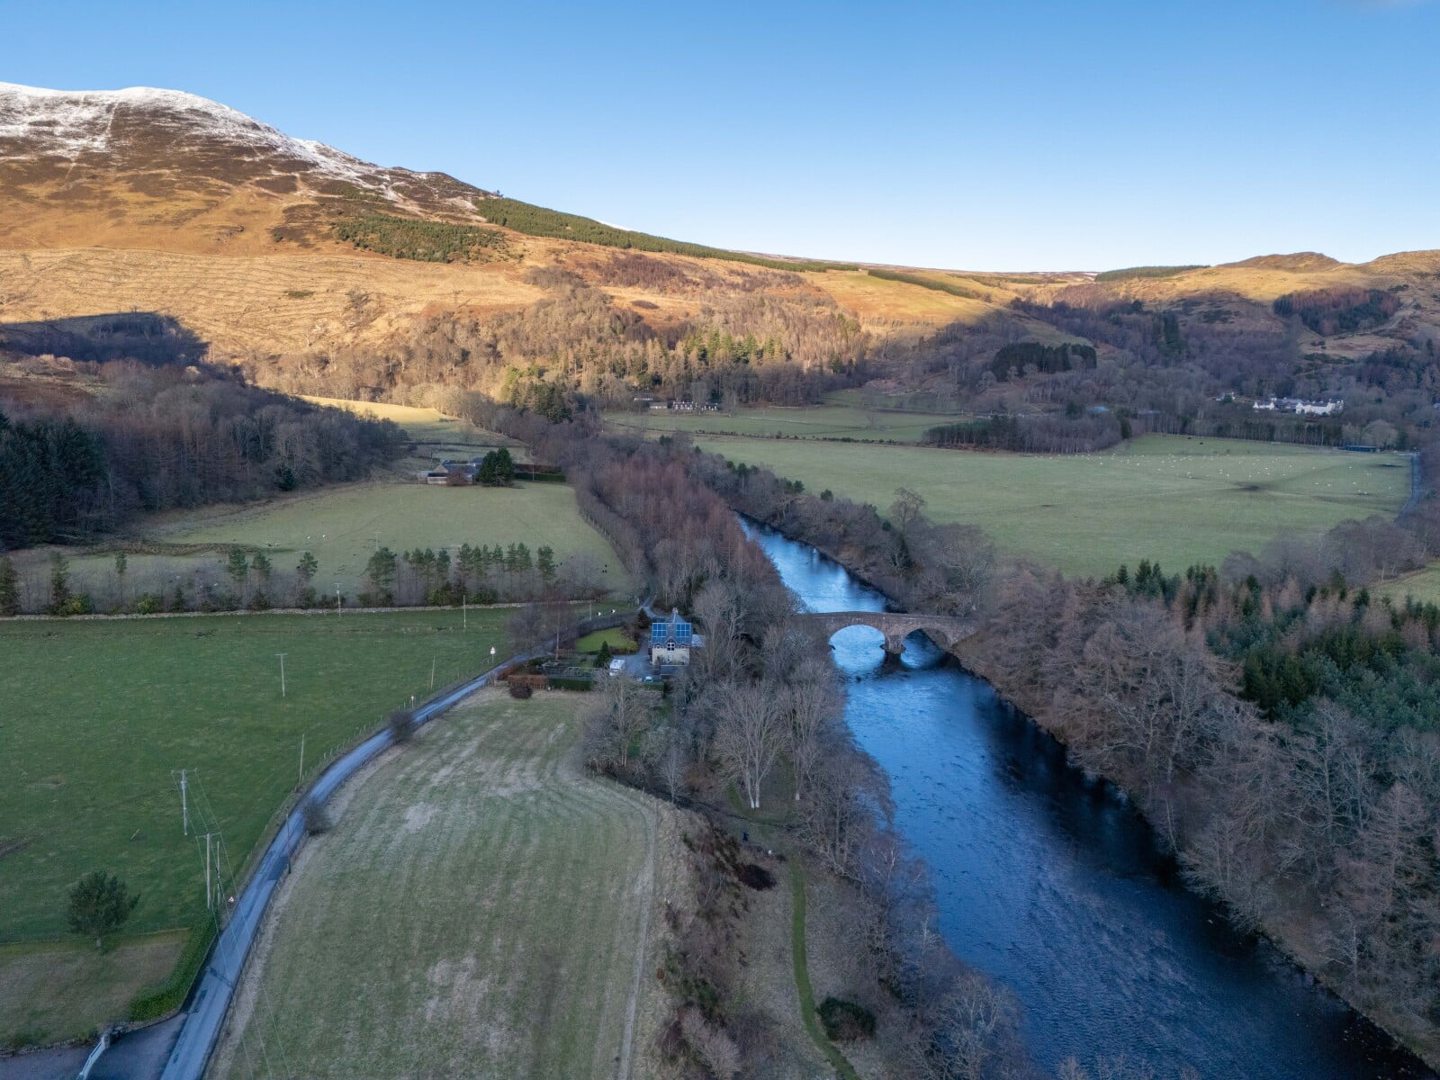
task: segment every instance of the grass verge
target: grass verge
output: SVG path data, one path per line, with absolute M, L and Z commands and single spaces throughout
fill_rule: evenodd
M 838 1048 L 833 1044 L 821 1028 L 809 975 L 806 948 L 806 885 L 804 871 L 793 860 L 790 864 L 793 903 L 792 944 L 795 983 L 799 998 L 800 1008 L 805 1027 L 811 1038 L 839 1075 L 847 1080 L 859 1080 L 858 1074 Z

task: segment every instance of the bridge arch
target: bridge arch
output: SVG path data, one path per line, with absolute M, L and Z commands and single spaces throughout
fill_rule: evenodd
M 973 620 L 940 615 L 868 611 L 806 613 L 803 618 L 828 639 L 841 630 L 854 626 L 869 626 L 884 635 L 884 648 L 887 653 L 897 656 L 903 652 L 905 639 L 917 631 L 925 633 L 942 650 L 948 651 L 978 630 Z

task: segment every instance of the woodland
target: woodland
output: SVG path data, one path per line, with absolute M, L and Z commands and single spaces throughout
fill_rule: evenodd
M 36 544 L 74 542 L 111 529 L 138 514 L 221 501 L 239 501 L 361 477 L 402 450 L 406 440 L 397 425 L 367 420 L 254 387 L 229 372 L 119 360 L 76 365 L 93 390 L 66 404 L 10 405 L 0 412 L 0 548 L 18 549 Z
M 435 312 L 395 330 L 384 345 L 298 354 L 240 356 L 236 360 L 251 381 L 292 393 L 320 393 L 454 408 L 455 395 L 475 391 L 517 408 L 539 409 L 553 420 L 583 408 L 631 408 L 642 397 L 714 403 L 722 407 L 814 404 L 836 389 L 876 385 L 912 406 L 966 417 L 931 434 L 933 444 L 1068 453 L 1095 450 L 1142 432 L 1207 435 L 1322 445 L 1367 444 L 1405 449 L 1429 441 L 1439 395 L 1433 335 L 1422 329 L 1357 357 L 1300 345 L 1307 328 L 1365 327 L 1395 311 L 1400 293 L 1343 288 L 1287 294 L 1265 310 L 1231 295 L 1203 295 L 1166 306 L 1120 298 L 1103 284 L 1066 286 L 1045 302 L 1020 300 L 980 318 L 906 335 L 863 324 L 799 273 L 773 271 L 741 290 L 700 265 L 686 268 L 634 251 L 591 258 L 575 271 L 553 267 L 530 270 L 526 280 L 545 290 L 546 298 L 518 311 L 495 313 Z M 676 322 L 657 318 L 649 301 L 623 304 L 608 289 L 638 287 L 661 293 L 706 290 L 710 298 L 696 314 Z M 1345 400 L 1343 416 L 1307 417 L 1253 411 L 1251 401 L 1270 397 Z

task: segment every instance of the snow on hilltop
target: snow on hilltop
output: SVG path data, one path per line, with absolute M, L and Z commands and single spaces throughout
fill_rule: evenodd
M 139 121 L 152 131 L 165 131 L 179 144 L 211 141 L 226 144 L 247 158 L 288 158 L 337 178 L 361 183 L 373 176 L 377 168 L 318 142 L 293 138 L 234 109 L 199 96 L 175 90 L 139 87 L 110 91 L 59 91 L 0 82 L 0 158 L 56 156 L 74 159 L 87 154 L 111 154 L 120 150 L 116 119 Z

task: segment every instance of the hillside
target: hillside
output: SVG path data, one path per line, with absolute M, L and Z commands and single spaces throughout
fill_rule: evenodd
M 720 250 L 616 228 L 511 199 L 443 174 L 374 165 L 320 143 L 296 138 L 220 104 L 170 89 L 63 92 L 0 83 L 0 258 L 0 349 L 76 356 L 96 331 L 117 319 L 151 318 L 213 361 L 239 364 L 254 381 L 290 392 L 435 403 L 439 391 L 479 390 L 523 405 L 579 392 L 619 405 L 639 394 L 806 405 L 839 386 L 868 385 L 881 393 L 920 394 L 930 409 L 975 415 L 1045 415 L 1100 406 L 1123 410 L 1153 430 L 1186 430 L 1220 397 L 1339 396 L 1365 403 L 1349 415 L 1414 431 L 1429 423 L 1434 343 L 1440 336 L 1440 252 L 1403 253 L 1352 266 L 1319 254 L 1267 255 L 1213 267 L 1143 267 L 1103 273 L 1009 274 L 820 263 Z M 1120 437 L 1118 426 L 1090 423 L 1076 445 Z
M 0 203 L 0 321 L 11 324 L 120 312 L 151 312 L 175 318 L 222 357 L 243 358 L 373 347 L 394 342 L 437 313 L 472 318 L 523 310 L 547 296 L 536 272 L 558 269 L 606 292 L 617 310 L 664 339 L 685 331 L 709 310 L 762 293 L 802 317 L 817 307 L 884 334 L 916 336 L 930 328 L 994 315 L 1012 296 L 1008 291 L 987 300 L 871 277 L 862 270 L 720 251 L 621 230 L 520 203 L 442 174 L 371 165 L 320 143 L 297 139 L 217 103 L 182 92 L 141 88 L 101 92 L 63 92 L 0 84 L 0 186 L 10 197 Z

